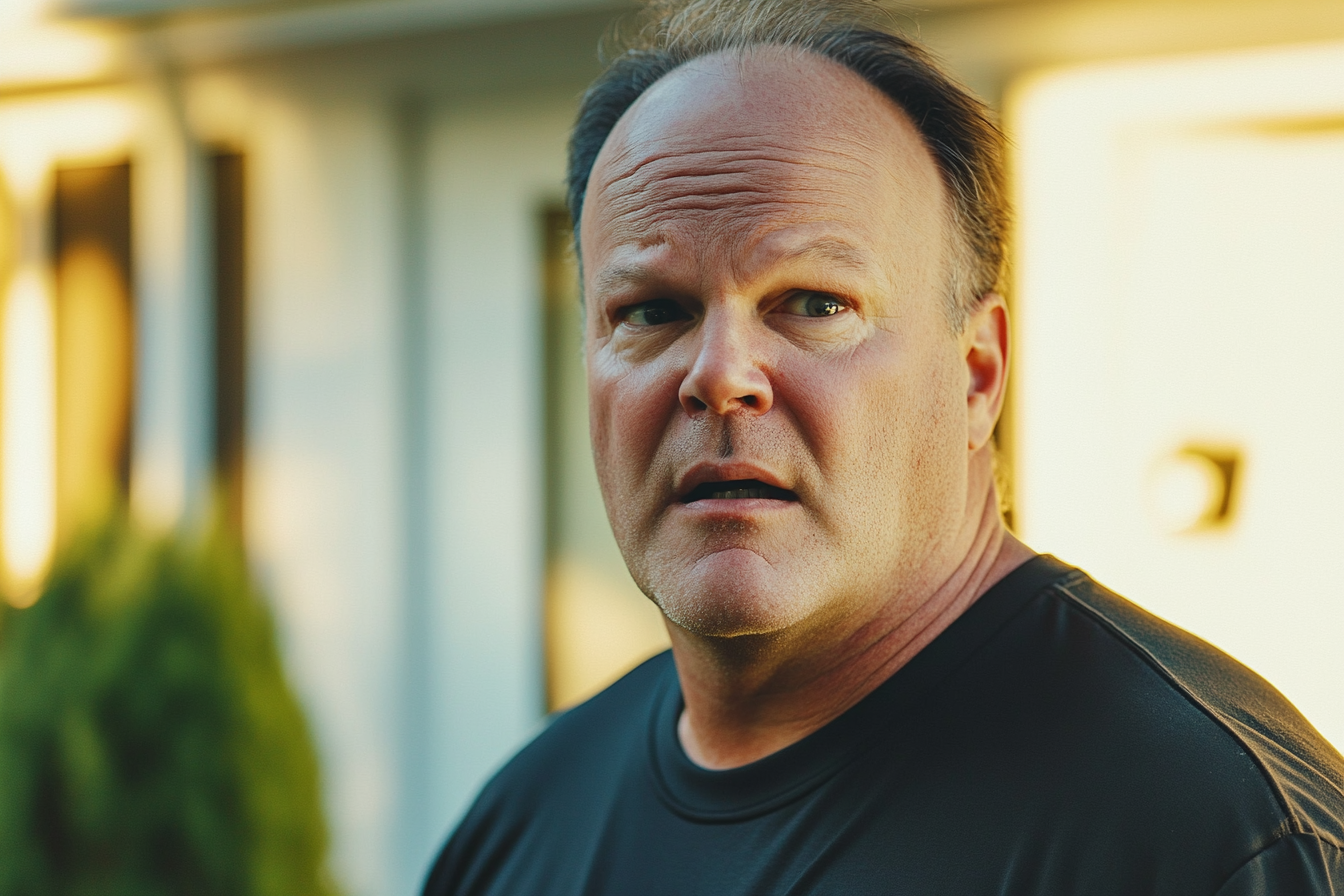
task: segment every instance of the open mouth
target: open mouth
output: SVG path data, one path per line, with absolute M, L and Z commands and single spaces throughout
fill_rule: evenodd
M 708 482 L 699 484 L 680 500 L 685 504 L 701 500 L 767 499 L 789 501 L 797 501 L 798 497 L 794 492 L 767 484 L 755 479 Z

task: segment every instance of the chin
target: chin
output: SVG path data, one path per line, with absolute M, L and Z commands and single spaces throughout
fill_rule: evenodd
M 774 567 L 752 552 L 738 550 L 721 552 L 696 562 L 692 570 L 666 576 L 669 587 L 661 587 L 654 581 L 648 591 L 670 621 L 691 633 L 705 637 L 727 638 L 767 634 L 783 630 L 806 615 L 802 597 L 813 590 L 799 582 L 790 582 Z

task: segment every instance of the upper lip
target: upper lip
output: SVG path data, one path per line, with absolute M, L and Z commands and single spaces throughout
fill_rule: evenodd
M 793 485 L 766 468 L 745 462 L 701 462 L 690 467 L 680 476 L 676 483 L 675 496 L 678 501 L 682 500 L 698 486 L 705 483 L 744 480 L 757 480 L 764 484 L 791 491 Z

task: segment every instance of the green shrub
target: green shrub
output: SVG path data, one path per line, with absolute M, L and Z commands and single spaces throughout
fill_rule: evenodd
M 149 537 L 119 521 L 84 538 L 57 563 L 41 597 L 31 608 L 0 612 L 0 896 L 157 896 L 301 896 L 334 892 L 324 869 L 326 842 L 316 758 L 302 713 L 284 678 L 268 611 L 252 586 L 239 552 L 218 535 L 196 545 Z

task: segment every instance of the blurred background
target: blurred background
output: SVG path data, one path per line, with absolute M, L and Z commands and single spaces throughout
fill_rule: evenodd
M 666 643 L 658 615 L 631 584 L 607 527 L 588 449 L 575 277 L 562 198 L 565 137 L 583 87 L 598 71 L 598 41 L 626 4 L 598 0 L 5 0 L 0 1 L 0 580 L 13 622 L 40 605 L 52 566 L 89 526 L 121 506 L 150 533 L 193 533 L 215 519 L 237 544 L 274 620 L 280 658 L 316 746 L 335 883 L 351 896 L 410 892 L 477 786 L 556 709 L 582 699 Z M 1018 212 L 1010 290 L 1018 343 L 1013 396 L 999 435 L 1014 525 L 1034 548 L 1054 553 L 1237 656 L 1277 684 L 1336 745 L 1344 744 L 1344 589 L 1335 570 L 1344 554 L 1344 351 L 1344 4 L 1336 0 L 933 0 L 892 7 L 897 21 L 1000 112 L 1013 144 L 1012 174 Z

